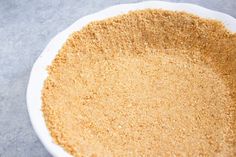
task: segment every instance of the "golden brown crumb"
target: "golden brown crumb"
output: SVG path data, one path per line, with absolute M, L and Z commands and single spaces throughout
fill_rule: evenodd
M 141 10 L 101 21 L 93 22 L 85 27 L 81 31 L 73 33 L 61 49 L 48 70 L 49 75 L 45 82 L 42 92 L 43 104 L 42 108 L 47 126 L 55 142 L 74 156 L 87 156 L 95 157 L 112 156 L 116 157 L 161 156 L 236 156 L 236 110 L 236 35 L 228 32 L 220 22 L 200 18 L 187 13 L 156 10 Z

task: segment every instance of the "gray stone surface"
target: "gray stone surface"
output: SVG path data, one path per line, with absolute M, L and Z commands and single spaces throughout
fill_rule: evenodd
M 51 38 L 81 17 L 86 15 L 116 4 L 134 2 L 138 2 L 139 0 L 65 0 L 33 0 L 0 0 L 0 157 L 50 157 L 50 155 L 39 141 L 31 125 L 27 111 L 26 100 L 26 89 L 30 71 L 34 62 Z M 225 0 L 171 0 L 174 2 L 185 2 L 194 3 L 212 9 L 224 12 L 236 17 L 236 0 Z

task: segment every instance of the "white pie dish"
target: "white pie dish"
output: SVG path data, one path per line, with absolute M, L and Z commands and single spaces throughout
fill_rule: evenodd
M 43 87 L 43 83 L 47 76 L 47 66 L 50 65 L 52 61 L 55 57 L 59 50 L 67 39 L 69 35 L 76 31 L 80 30 L 82 27 L 86 25 L 92 21 L 106 19 L 106 18 L 126 13 L 133 10 L 137 10 L 150 8 L 155 9 L 161 9 L 177 11 L 184 11 L 205 18 L 213 19 L 221 21 L 231 32 L 236 32 L 236 19 L 230 16 L 223 13 L 218 12 L 203 8 L 196 5 L 191 4 L 179 3 L 174 3 L 158 1 L 150 1 L 146 2 L 142 2 L 133 4 L 124 4 L 113 6 L 99 12 L 84 17 L 80 19 L 73 24 L 69 27 L 54 37 L 47 46 L 37 60 L 33 66 L 31 73 L 27 90 L 27 100 L 28 110 L 33 127 L 39 138 L 45 147 L 53 156 L 58 157 L 68 157 L 72 156 L 65 151 L 58 145 L 54 143 L 45 124 L 43 114 L 41 110 L 41 90 Z

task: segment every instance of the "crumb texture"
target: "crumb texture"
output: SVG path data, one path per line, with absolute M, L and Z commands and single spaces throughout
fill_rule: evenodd
M 55 142 L 61 146 L 68 152 L 74 156 L 79 157 L 83 156 L 88 157 L 132 157 L 145 156 L 149 157 L 166 156 L 236 156 L 236 51 L 236 34 L 229 33 L 220 22 L 200 18 L 187 13 L 156 10 L 143 10 L 133 12 L 105 20 L 91 23 L 78 32 L 74 32 L 66 42 L 48 69 L 49 76 L 45 81 L 42 92 L 43 112 L 47 126 Z

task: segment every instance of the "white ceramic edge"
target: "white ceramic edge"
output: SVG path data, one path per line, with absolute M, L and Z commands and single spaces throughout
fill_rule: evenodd
M 232 32 L 236 32 L 236 19 L 226 14 L 215 11 L 210 10 L 196 5 L 184 3 L 177 3 L 158 1 L 148 1 L 144 2 L 135 3 L 127 4 L 122 4 L 113 6 L 96 13 L 86 16 L 78 20 L 68 28 L 61 32 L 52 39 L 46 47 L 42 53 L 36 61 L 33 66 L 30 77 L 27 90 L 27 105 L 29 114 L 33 127 L 39 138 L 47 150 L 55 157 L 71 157 L 71 155 L 64 151 L 61 147 L 54 143 L 50 135 L 45 123 L 41 109 L 41 90 L 43 86 L 44 81 L 48 75 L 46 70 L 47 66 L 51 64 L 52 61 L 65 41 L 66 41 L 69 35 L 76 31 L 80 30 L 82 27 L 95 20 L 100 20 L 126 13 L 133 10 L 137 10 L 149 8 L 170 10 L 177 11 L 183 11 L 197 15 L 204 18 L 215 19 L 220 21 Z

